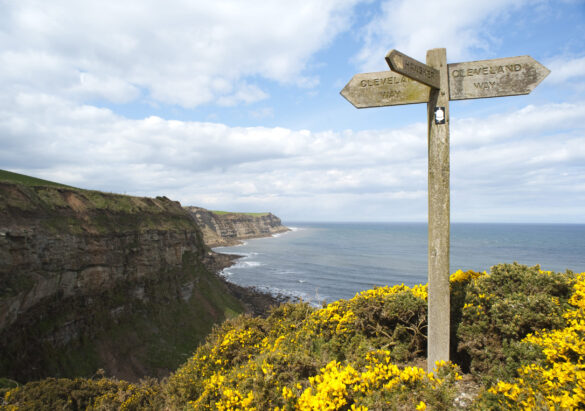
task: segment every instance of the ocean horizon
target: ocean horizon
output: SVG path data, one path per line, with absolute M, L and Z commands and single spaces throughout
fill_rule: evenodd
M 270 237 L 246 240 L 242 245 L 214 248 L 217 252 L 242 256 L 234 265 L 221 271 L 221 275 L 229 281 L 276 295 L 303 300 L 316 305 L 326 301 L 351 298 L 358 292 L 378 286 L 404 284 L 409 286 L 427 283 L 427 223 L 351 223 L 285 222 L 291 231 Z M 474 223 L 451 223 L 450 272 L 458 270 L 489 271 L 492 265 L 515 262 L 529 266 L 540 265 L 543 270 L 562 272 L 569 270 L 576 272 L 585 272 L 585 224 Z

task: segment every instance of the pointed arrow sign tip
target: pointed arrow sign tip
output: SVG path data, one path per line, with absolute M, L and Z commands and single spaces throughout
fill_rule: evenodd
M 345 98 L 357 108 L 365 108 L 389 106 L 422 103 L 428 102 L 429 98 L 430 88 L 424 85 L 392 71 L 386 71 L 382 72 L 362 73 L 354 75 L 340 93 Z

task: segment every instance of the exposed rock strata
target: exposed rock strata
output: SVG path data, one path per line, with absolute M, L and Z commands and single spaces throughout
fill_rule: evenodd
M 49 376 L 92 375 L 100 367 L 109 375 L 132 380 L 145 376 L 162 376 L 185 360 L 214 324 L 253 307 L 238 300 L 229 286 L 211 271 L 230 263 L 219 258 L 203 243 L 203 236 L 193 217 L 178 203 L 163 197 L 141 198 L 74 189 L 38 186 L 32 187 L 0 182 L 0 352 L 0 375 L 22 381 Z M 264 296 L 263 304 L 268 305 L 269 297 Z
M 234 245 L 245 239 L 270 236 L 274 234 L 289 231 L 287 227 L 283 226 L 281 220 L 273 214 L 269 213 L 258 215 L 239 213 L 228 213 L 218 214 L 202 208 L 196 207 L 185 207 L 194 217 L 202 231 L 205 243 L 211 247 Z

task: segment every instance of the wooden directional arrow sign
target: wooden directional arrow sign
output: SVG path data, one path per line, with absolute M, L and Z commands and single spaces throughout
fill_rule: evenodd
M 430 88 L 418 82 L 391 71 L 386 71 L 382 72 L 377 72 L 356 74 L 347 84 L 341 92 L 341 95 L 357 108 L 363 108 L 424 103 L 428 102 L 429 98 Z
M 378 107 L 422 103 L 428 102 L 430 90 L 428 86 L 437 88 L 439 77 L 438 70 L 417 61 L 395 50 L 391 50 L 385 58 L 393 71 L 356 74 L 341 91 L 341 95 L 358 108 Z M 449 100 L 457 100 L 508 96 L 528 94 L 550 73 L 548 69 L 529 56 L 512 57 L 461 63 L 448 64 L 449 88 Z
M 495 97 L 529 94 L 551 71 L 529 56 L 512 57 L 452 64 L 448 64 L 449 88 L 450 100 L 456 100 Z
M 386 56 L 385 58 L 392 71 L 399 73 L 405 76 L 434 88 L 440 88 L 439 83 L 439 71 L 404 54 L 396 50 L 391 50 Z

